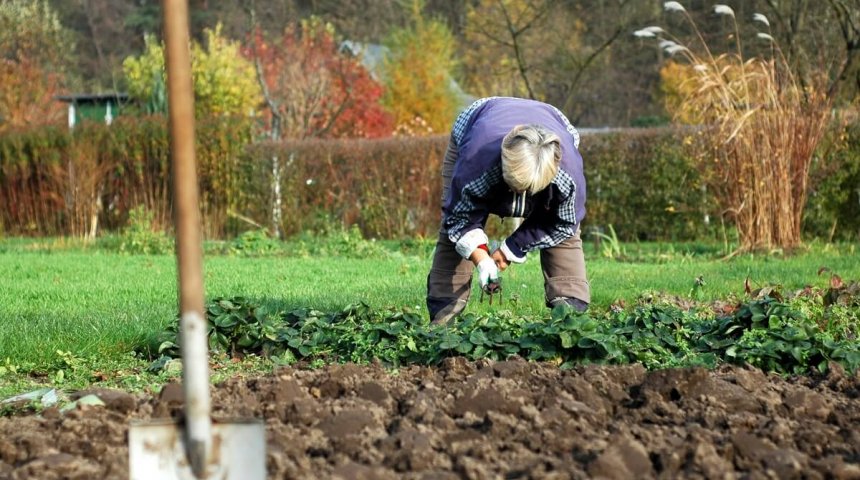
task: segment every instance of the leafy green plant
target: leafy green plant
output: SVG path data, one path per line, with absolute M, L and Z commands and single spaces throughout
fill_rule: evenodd
M 227 249 L 230 254 L 241 256 L 264 256 L 282 253 L 283 250 L 281 242 L 271 236 L 267 230 L 263 229 L 257 229 L 244 232 L 232 241 L 228 243 Z
M 596 231 L 592 232 L 592 235 L 600 239 L 600 247 L 602 256 L 611 259 L 621 259 L 626 257 L 626 253 L 620 242 L 613 226 L 611 224 L 607 226 L 609 234 L 604 233 L 600 231 Z
M 329 256 L 345 258 L 378 258 L 388 255 L 389 251 L 385 246 L 373 239 L 365 239 L 360 229 L 356 224 L 348 228 L 337 228 L 329 227 L 310 238 L 301 238 L 290 247 L 296 253 L 303 256 Z
M 233 356 L 254 352 L 266 355 L 283 354 L 284 348 L 280 343 L 284 338 L 279 328 L 282 324 L 275 314 L 271 314 L 265 307 L 256 305 L 241 297 L 231 299 L 217 298 L 207 305 L 206 314 L 209 325 L 208 337 L 210 350 L 217 352 L 225 352 Z M 179 356 L 179 347 L 176 334 L 180 327 L 178 320 L 169 327 L 166 337 L 157 349 L 160 354 L 170 356 Z
M 830 361 L 838 362 L 853 371 L 860 367 L 860 347 L 857 342 L 822 329 L 799 310 L 783 300 L 774 290 L 768 290 L 773 296 L 765 294 L 741 304 L 731 314 L 705 316 L 694 310 L 684 310 L 673 304 L 659 301 L 636 306 L 629 310 L 611 310 L 602 316 L 578 312 L 566 306 L 554 307 L 548 320 L 537 320 L 514 316 L 504 310 L 490 316 L 467 313 L 451 325 L 432 325 L 420 314 L 411 309 L 374 310 L 364 303 L 350 305 L 342 310 L 328 313 L 306 308 L 289 311 L 272 311 L 245 298 L 215 299 L 206 308 L 210 325 L 209 341 L 211 350 L 237 356 L 257 354 L 288 362 L 296 359 L 363 362 L 378 360 L 393 366 L 415 363 L 434 364 L 449 356 L 501 360 L 515 355 L 532 360 L 557 362 L 563 367 L 595 363 L 619 364 L 638 361 L 650 369 L 696 365 L 713 367 L 722 362 L 745 363 L 770 371 L 792 374 L 826 370 Z M 178 322 L 168 331 L 175 336 L 166 340 L 159 349 L 163 355 L 174 356 L 178 353 L 175 338 Z
M 70 351 L 57 350 L 56 353 L 57 357 L 53 369 L 51 376 L 52 381 L 56 384 L 60 384 L 64 383 L 67 377 L 73 375 L 84 367 L 85 360 Z
M 138 206 L 129 211 L 129 223 L 121 236 L 120 251 L 124 253 L 135 254 L 162 254 L 170 251 L 173 247 L 172 239 L 162 232 L 155 229 L 153 222 L 154 214 L 143 207 L 144 206 Z
M 12 363 L 11 359 L 7 357 L 1 365 L 0 363 L 0 377 L 8 374 L 11 375 L 17 375 L 20 367 L 16 364 Z

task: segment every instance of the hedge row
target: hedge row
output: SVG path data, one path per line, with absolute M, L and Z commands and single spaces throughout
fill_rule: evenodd
M 279 178 L 281 195 L 281 230 L 289 235 L 302 231 L 358 226 L 367 237 L 390 238 L 434 235 L 438 228 L 441 160 L 448 141 L 446 136 L 365 140 L 254 142 L 250 124 L 222 120 L 198 122 L 197 150 L 205 232 L 209 238 L 232 237 L 257 225 L 272 228 L 275 178 Z M 70 132 L 64 128 L 46 128 L 0 135 L 0 233 L 19 235 L 76 235 L 124 228 L 131 210 L 140 206 L 153 213 L 156 225 L 166 228 L 170 225 L 170 193 L 169 144 L 165 119 L 158 117 L 120 120 L 109 127 L 92 123 Z M 584 229 L 607 232 L 611 225 L 622 240 L 683 240 L 704 238 L 724 234 L 720 212 L 707 187 L 705 170 L 685 153 L 683 132 L 666 129 L 584 134 L 581 147 L 588 183 L 588 214 Z M 859 238 L 860 230 L 860 124 L 831 135 L 813 165 L 805 226 L 806 233 L 824 237 Z M 494 222 L 490 229 L 506 228 Z
M 843 131 L 831 132 L 828 139 L 820 149 L 811 167 L 809 196 L 804 214 L 803 225 L 806 235 L 829 239 L 835 238 L 839 239 L 860 240 L 860 123 L 854 123 Z
M 256 144 L 246 150 L 245 163 L 254 166 L 255 173 L 247 187 L 248 192 L 256 192 L 257 200 L 246 205 L 245 215 L 262 223 L 271 217 L 273 164 L 276 157 L 281 168 L 281 181 L 283 221 L 281 228 L 288 235 L 307 230 L 326 230 L 336 223 L 346 227 L 357 225 L 366 236 L 378 238 L 399 238 L 416 235 L 427 236 L 438 230 L 441 189 L 441 161 L 448 141 L 439 135 L 434 137 L 390 138 L 378 140 L 311 140 Z
M 158 226 L 165 227 L 170 224 L 171 214 L 169 139 L 166 119 L 159 117 L 122 118 L 109 127 L 96 123 L 84 123 L 72 131 L 64 127 L 50 127 L 6 133 L 0 137 L 0 232 L 16 235 L 83 235 L 97 230 L 116 230 L 126 225 L 131 209 L 142 207 L 152 213 Z M 211 236 L 224 235 L 228 210 L 245 202 L 241 185 L 243 165 L 239 163 L 240 154 L 251 139 L 251 127 L 246 123 L 221 120 L 198 123 L 196 150 L 201 182 L 201 205 L 206 233 Z

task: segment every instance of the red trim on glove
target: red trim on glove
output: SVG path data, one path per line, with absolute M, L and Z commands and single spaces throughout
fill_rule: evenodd
M 477 247 L 477 248 L 482 249 L 488 253 L 489 253 L 489 249 L 487 244 L 482 244 Z

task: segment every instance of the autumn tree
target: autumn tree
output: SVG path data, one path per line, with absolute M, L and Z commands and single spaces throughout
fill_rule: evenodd
M 448 130 L 462 102 L 454 88 L 453 73 L 457 65 L 455 58 L 455 40 L 449 28 L 440 21 L 424 17 L 422 0 L 414 0 L 412 4 L 411 25 L 405 28 L 396 28 L 384 43 L 389 51 L 384 61 L 383 74 L 386 90 L 384 102 L 394 116 L 396 125 L 401 127 L 413 124 L 418 120 L 427 125 L 429 132 L 443 133 Z
M 20 0 L 0 0 L 0 52 L 4 58 L 13 60 L 26 59 L 34 62 L 41 68 L 56 71 L 63 71 L 75 47 L 71 41 L 71 34 L 61 23 L 57 14 L 46 1 Z
M 24 59 L 17 61 L 5 59 L 0 59 L 0 94 L 0 132 L 10 128 L 40 125 L 55 122 L 62 119 L 64 109 L 54 97 L 60 92 L 60 77 L 45 71 L 32 61 Z
M 756 6 L 771 20 L 770 32 L 783 47 L 792 67 L 803 80 L 823 69 L 828 71 L 830 82 L 828 93 L 833 100 L 839 102 L 849 102 L 860 96 L 860 0 L 828 0 L 824 2 L 781 2 L 774 0 L 759 0 L 764 5 Z
M 621 64 L 617 43 L 628 34 L 633 19 L 641 20 L 641 14 L 649 8 L 646 2 L 627 0 L 608 2 L 578 2 L 571 0 L 478 0 L 469 3 L 465 14 L 464 36 L 466 40 L 462 53 L 467 89 L 478 95 L 506 95 L 536 99 L 551 103 L 563 111 L 577 124 L 582 117 L 594 117 L 595 110 L 628 109 L 631 102 L 627 96 L 635 83 L 642 82 L 627 64 Z M 645 94 L 645 102 L 650 101 L 650 96 Z
M 63 89 L 65 64 L 72 49 L 69 32 L 62 26 L 56 14 L 45 1 L 1 0 L 0 5 L 0 86 L 0 130 L 16 127 L 36 125 L 53 122 L 62 118 L 63 106 L 53 98 Z
M 195 109 L 198 116 L 213 115 L 217 116 L 246 115 L 257 110 L 262 100 L 253 65 L 240 54 L 241 48 L 240 43 L 224 38 L 220 32 L 220 27 L 204 30 L 205 46 L 193 41 L 191 47 L 192 71 L 195 99 Z M 145 104 L 151 104 L 166 83 L 166 74 L 163 44 L 150 34 L 145 41 L 145 51 L 139 56 L 128 57 L 123 63 L 123 67 L 131 97 Z
M 388 135 L 391 130 L 391 119 L 379 102 L 383 94 L 383 88 L 352 53 L 340 49 L 333 26 L 314 17 L 286 27 L 279 39 L 270 42 L 259 28 L 254 31 L 249 46 L 244 49 L 244 54 L 254 65 L 265 97 L 270 119 L 270 131 L 276 139 L 282 136 L 291 138 L 378 137 Z
M 286 28 L 281 36 L 273 41 L 267 39 L 261 28 L 255 27 L 243 54 L 254 64 L 266 106 L 265 113 L 269 138 L 276 141 L 285 136 L 291 138 L 378 137 L 388 135 L 391 130 L 391 119 L 379 103 L 383 90 L 353 54 L 339 48 L 333 27 L 315 16 Z M 283 162 L 276 154 L 270 159 L 271 185 L 271 229 L 278 238 L 282 233 L 282 196 L 281 185 Z M 256 15 L 251 9 L 252 25 Z

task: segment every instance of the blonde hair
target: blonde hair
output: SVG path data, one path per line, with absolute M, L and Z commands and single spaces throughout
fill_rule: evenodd
M 527 191 L 532 194 L 539 192 L 549 185 L 557 173 L 561 158 L 560 138 L 553 132 L 539 125 L 517 125 L 503 139 L 501 152 L 503 177 L 508 186 L 518 192 Z

